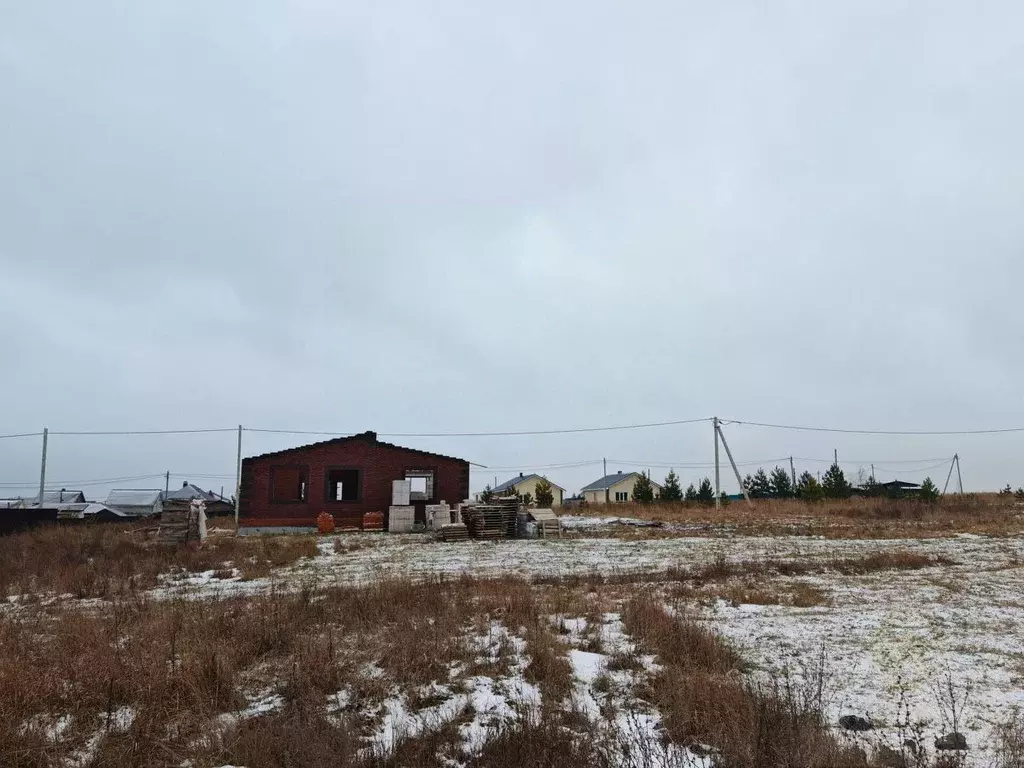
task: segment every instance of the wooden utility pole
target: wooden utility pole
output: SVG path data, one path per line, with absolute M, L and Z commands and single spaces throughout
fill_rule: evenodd
M 793 488 L 793 492 L 795 493 L 797 484 L 797 480 L 795 470 L 794 460 L 792 456 L 789 459 L 791 467 L 791 472 Z
M 958 454 L 954 454 L 954 459 L 956 463 L 958 479 L 959 492 L 962 496 L 964 492 L 960 467 L 960 463 Z
M 170 473 L 168 469 L 165 474 L 165 497 L 169 492 L 169 479 Z
M 838 466 L 838 456 L 837 449 L 834 449 L 834 465 Z
M 716 508 L 720 508 L 721 504 L 720 493 L 720 472 L 719 449 L 719 420 L 716 415 L 713 419 L 713 425 L 715 442 L 714 447 L 715 479 L 715 504 Z
M 39 504 L 40 508 L 43 506 L 45 486 L 47 451 L 48 435 L 48 428 L 44 427 L 43 434 L 42 448 L 41 467 L 39 494 Z
M 605 483 L 605 504 L 610 503 L 610 490 L 606 479 L 608 475 L 607 470 L 607 459 L 603 457 L 603 481 L 601 481 Z
M 749 505 L 753 506 L 752 502 L 744 485 L 737 466 L 734 460 L 726 440 L 720 426 L 717 427 L 717 435 L 721 440 L 734 473 L 743 495 Z

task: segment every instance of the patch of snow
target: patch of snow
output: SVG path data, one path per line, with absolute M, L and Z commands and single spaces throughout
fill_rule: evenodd
M 52 743 L 58 743 L 73 723 L 73 717 L 68 714 L 57 717 L 47 714 L 39 714 L 22 724 L 19 729 L 20 735 L 26 735 L 32 732 L 40 731 L 47 742 Z
M 100 715 L 104 720 L 108 730 L 115 733 L 125 733 L 130 729 L 135 719 L 137 714 L 134 708 L 130 706 L 121 706 L 111 711 L 108 718 L 107 714 Z

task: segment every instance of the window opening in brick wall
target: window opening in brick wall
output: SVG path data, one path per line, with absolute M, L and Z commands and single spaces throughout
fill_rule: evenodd
M 271 501 L 277 503 L 301 503 L 306 501 L 308 485 L 308 471 L 307 467 L 285 466 L 272 466 L 271 471 Z
M 434 472 L 429 470 L 407 470 L 404 477 L 411 482 L 410 501 L 429 501 L 433 498 L 434 492 Z
M 326 485 L 328 501 L 353 502 L 360 500 L 360 471 L 356 469 L 332 469 L 327 471 L 327 480 Z
M 628 492 L 615 492 L 615 502 L 628 502 Z

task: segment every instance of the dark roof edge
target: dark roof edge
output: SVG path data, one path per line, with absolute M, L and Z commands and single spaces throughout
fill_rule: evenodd
M 243 463 L 286 455 L 297 452 L 329 445 L 338 444 L 359 440 L 387 448 L 391 448 L 428 457 L 461 462 L 469 464 L 468 460 L 456 457 L 398 445 L 377 440 L 376 432 L 368 431 L 363 433 L 326 440 L 244 458 Z

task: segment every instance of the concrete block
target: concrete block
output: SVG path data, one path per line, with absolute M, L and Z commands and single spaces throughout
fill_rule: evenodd
M 407 480 L 394 480 L 392 483 L 392 504 L 398 506 L 406 506 L 410 504 L 411 494 L 411 481 Z

